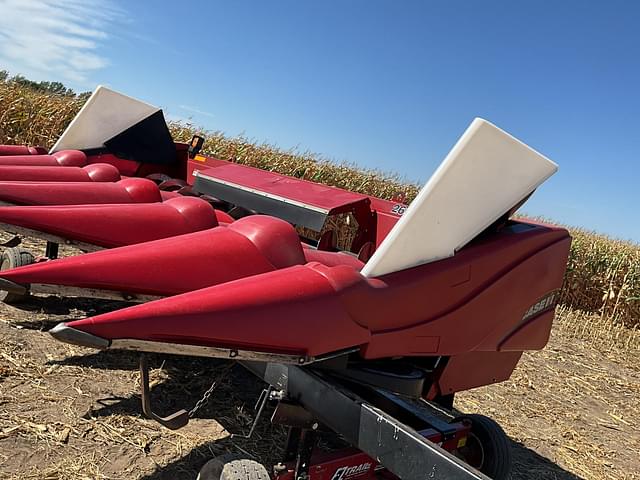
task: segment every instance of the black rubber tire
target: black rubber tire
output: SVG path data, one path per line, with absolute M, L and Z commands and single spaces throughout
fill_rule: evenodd
M 35 259 L 34 255 L 27 249 L 20 247 L 6 248 L 0 258 L 0 271 L 7 270 L 34 263 Z M 4 291 L 0 291 L 0 301 L 10 304 L 11 303 L 19 303 L 24 301 L 29 297 L 28 293 L 21 295 Z
M 464 460 L 469 464 L 494 480 L 509 480 L 512 466 L 512 455 L 509 439 L 499 424 L 492 419 L 483 415 L 475 414 L 468 414 L 453 421 L 468 420 L 472 423 L 470 435 L 467 440 L 467 445 L 455 451 L 454 454 Z M 477 451 L 473 452 L 464 450 L 475 447 L 481 447 L 481 459 L 478 459 Z
M 236 455 L 231 454 L 214 458 L 205 464 L 198 474 L 197 480 L 270 480 L 270 477 L 265 467 L 261 464 L 253 460 L 240 458 Z
M 172 180 L 172 177 L 162 173 L 154 173 L 146 176 L 145 178 L 153 181 L 158 185 L 169 180 Z
M 158 186 L 160 190 L 165 191 L 174 192 L 178 191 L 183 188 L 189 185 L 183 180 L 170 178 L 170 179 L 163 181 Z

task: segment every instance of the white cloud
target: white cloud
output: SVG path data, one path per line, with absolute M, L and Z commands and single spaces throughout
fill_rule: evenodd
M 180 115 L 176 115 L 168 111 L 164 110 L 163 111 L 166 120 L 168 121 L 184 123 L 191 123 L 194 121 L 193 120 Z
M 87 81 L 90 74 L 107 66 L 109 62 L 99 51 L 100 43 L 109 37 L 107 32 L 111 24 L 124 17 L 124 11 L 104 0 L 0 0 L 0 69 L 7 69 L 14 73 L 19 73 L 35 80 L 60 80 L 84 87 L 89 86 Z
M 198 108 L 187 105 L 181 105 L 183 104 L 179 105 L 179 108 L 183 110 L 201 115 L 211 117 L 216 117 L 213 113 L 199 109 Z

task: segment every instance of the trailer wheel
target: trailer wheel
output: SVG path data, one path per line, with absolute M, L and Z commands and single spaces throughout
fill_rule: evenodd
M 5 249 L 0 258 L 0 271 L 27 265 L 34 263 L 35 259 L 34 255 L 27 249 L 19 247 L 15 247 L 11 248 Z M 0 301 L 7 303 L 19 303 L 26 300 L 30 294 L 17 294 L 4 291 L 0 291 Z
M 265 467 L 261 464 L 253 460 L 238 458 L 238 455 L 225 455 L 215 458 L 206 463 L 200 471 L 196 480 L 270 480 L 270 477 Z
M 483 415 L 472 414 L 453 420 L 456 421 L 467 420 L 471 422 L 471 429 L 465 446 L 459 448 L 452 453 L 473 467 L 495 480 L 505 480 L 509 478 L 512 464 L 511 450 L 508 438 L 499 424 L 490 418 Z

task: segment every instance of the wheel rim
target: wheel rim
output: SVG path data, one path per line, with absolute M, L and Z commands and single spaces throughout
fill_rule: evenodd
M 471 432 L 468 432 L 467 438 L 465 446 L 461 447 L 456 450 L 458 456 L 471 466 L 480 471 L 484 465 L 485 455 L 484 449 L 478 437 Z

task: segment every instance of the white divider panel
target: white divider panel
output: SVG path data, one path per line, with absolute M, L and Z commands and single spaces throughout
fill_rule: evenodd
M 362 274 L 368 277 L 376 277 L 449 257 L 531 193 L 558 169 L 555 163 L 489 122 L 477 117 L 464 133 L 362 270 Z
M 98 86 L 91 96 L 54 145 L 49 153 L 69 149 L 85 149 L 100 148 L 104 146 L 104 142 L 161 109 L 102 86 Z

